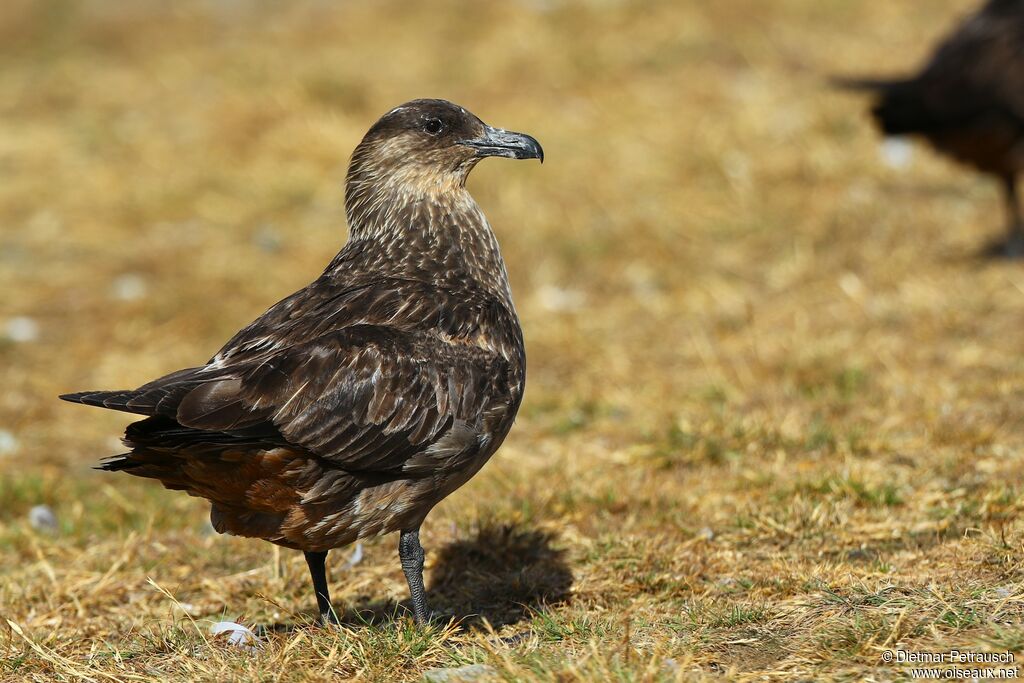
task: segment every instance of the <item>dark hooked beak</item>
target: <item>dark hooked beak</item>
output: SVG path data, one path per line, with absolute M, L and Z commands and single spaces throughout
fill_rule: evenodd
M 519 159 L 538 159 L 543 163 L 544 155 L 542 147 L 536 139 L 526 134 L 508 131 L 486 126 L 483 135 L 477 138 L 461 141 L 460 144 L 475 148 L 478 157 L 495 156 Z

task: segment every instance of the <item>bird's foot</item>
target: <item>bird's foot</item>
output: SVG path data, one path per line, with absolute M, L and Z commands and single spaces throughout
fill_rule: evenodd
M 1015 260 L 1024 258 L 1024 236 L 1017 235 L 1010 239 L 1007 240 L 1004 253 L 1006 258 L 1013 259 Z
M 1024 259 L 1024 235 L 1015 233 L 1005 238 L 996 240 L 987 245 L 981 254 L 988 258 L 998 258 L 1015 260 Z
M 456 618 L 454 614 L 435 610 L 428 608 L 423 612 L 416 615 L 415 610 L 410 610 L 410 614 L 417 626 L 421 627 L 436 626 L 445 626 Z
M 320 613 L 317 624 L 322 627 L 329 628 L 333 626 L 340 626 L 340 621 L 335 610 L 333 608 L 328 611 Z

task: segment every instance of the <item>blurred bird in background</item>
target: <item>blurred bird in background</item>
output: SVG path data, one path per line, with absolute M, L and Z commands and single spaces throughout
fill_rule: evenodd
M 490 156 L 543 160 L 543 150 L 533 137 L 489 127 L 465 109 L 444 100 L 416 100 L 391 110 L 371 128 L 353 154 L 346 181 L 346 211 L 351 238 L 317 281 L 278 303 L 231 339 L 206 365 L 174 372 L 134 390 L 86 392 L 61 396 L 65 400 L 148 416 L 128 427 L 124 441 L 130 452 L 107 459 L 101 468 L 159 480 L 166 486 L 212 501 L 211 521 L 218 532 L 258 538 L 305 552 L 322 620 L 335 622 L 324 565 L 328 551 L 362 538 L 400 531 L 399 556 L 410 588 L 415 619 L 422 624 L 429 619 L 422 574 L 424 555 L 417 532 L 430 509 L 479 471 L 507 435 L 524 394 L 525 366 L 523 339 L 501 254 L 489 224 L 464 185 L 469 173 L 481 159 Z
M 991 254 L 1017 258 L 1024 257 L 1024 231 L 1016 182 L 1017 175 L 1024 166 L 1024 0 L 991 0 L 975 14 L 969 17 L 938 46 L 927 65 L 916 76 L 893 80 L 846 78 L 835 79 L 839 86 L 876 93 L 876 100 L 871 112 L 885 135 L 920 135 L 937 149 L 960 161 L 1000 178 L 1005 198 L 1007 230 L 1006 239 L 990 247 Z

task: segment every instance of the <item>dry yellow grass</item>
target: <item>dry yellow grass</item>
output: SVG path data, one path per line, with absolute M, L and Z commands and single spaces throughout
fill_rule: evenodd
M 823 88 L 824 75 L 909 70 L 970 2 L 862 3 L 834 0 L 621 3 L 596 1 L 291 3 L 19 0 L 0 7 L 0 333 L 20 316 L 38 324 L 36 341 L 0 341 L 0 617 L 0 680 L 414 680 L 433 667 L 485 661 L 505 680 L 686 680 L 723 674 L 729 679 L 890 680 L 908 671 L 880 660 L 883 649 L 1023 651 L 1024 267 L 973 256 L 1002 228 L 998 197 L 991 184 L 918 148 L 908 169 L 887 168 L 861 99 Z M 407 594 L 391 538 L 367 544 L 364 562 L 345 570 L 345 550 L 332 557 L 332 590 L 350 625 L 333 633 L 308 626 L 314 606 L 301 556 L 257 542 L 207 534 L 207 505 L 147 482 L 90 471 L 126 423 L 124 416 L 59 403 L 63 390 L 128 387 L 207 358 L 235 330 L 318 273 L 343 241 L 342 180 L 348 154 L 371 122 L 391 105 L 420 96 L 452 98 L 493 123 L 536 134 L 548 152 L 545 166 L 490 162 L 470 182 L 503 243 L 528 344 L 529 389 L 517 426 L 493 462 L 434 512 L 424 528 L 429 583 L 438 606 L 467 617 L 460 625 L 419 631 L 395 607 Z M 206 635 L 221 617 L 269 627 L 257 653 L 231 647 Z M 50 504 L 60 521 L 56 534 L 30 528 L 28 510 Z

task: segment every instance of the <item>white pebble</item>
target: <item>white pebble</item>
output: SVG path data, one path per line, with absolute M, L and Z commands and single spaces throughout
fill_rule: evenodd
M 848 296 L 855 301 L 859 301 L 863 299 L 866 291 L 866 288 L 860 278 L 855 274 L 851 272 L 845 272 L 839 278 L 838 283 L 841 290 Z
M 117 299 L 126 301 L 137 300 L 142 298 L 146 295 L 148 287 L 146 282 L 142 276 L 133 273 L 129 273 L 120 276 L 115 279 L 112 284 L 112 296 Z
M 18 449 L 18 441 L 14 434 L 6 430 L 0 429 L 0 456 L 14 454 Z
M 258 248 L 266 252 L 272 253 L 280 251 L 282 239 L 278 231 L 272 225 L 263 225 L 255 231 L 252 237 L 252 243 Z
M 35 341 L 39 335 L 39 324 L 33 319 L 26 316 L 18 316 L 9 319 L 6 323 L 4 333 L 7 338 L 12 341 L 22 343 Z
M 423 676 L 424 680 L 430 683 L 468 683 L 488 679 L 493 679 L 497 672 L 493 667 L 485 664 L 475 664 L 454 668 L 437 668 L 426 671 Z
M 197 607 L 192 603 L 182 602 L 183 603 L 178 603 L 178 607 L 186 614 L 190 616 L 195 617 L 199 615 L 199 611 Z
M 585 303 L 585 295 L 579 290 L 568 289 L 552 285 L 544 285 L 537 290 L 535 296 L 542 307 L 553 312 L 571 312 L 581 309 Z
M 56 516 L 51 508 L 46 505 L 35 505 L 29 512 L 29 521 L 31 526 L 38 530 L 48 532 L 55 532 L 58 528 L 58 522 Z
M 905 138 L 899 137 L 886 138 L 881 144 L 880 151 L 883 162 L 891 168 L 899 170 L 907 168 L 912 163 L 914 150 L 912 143 Z

